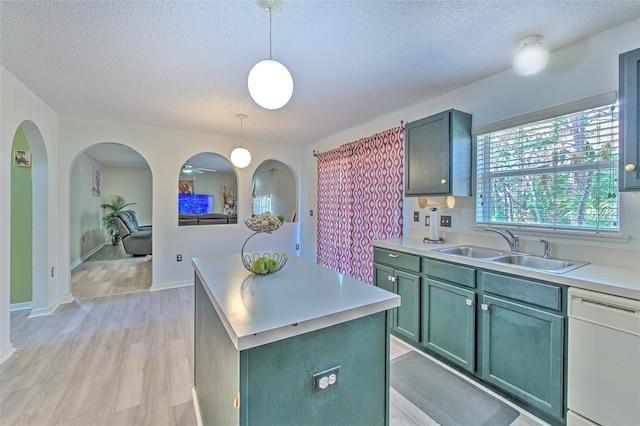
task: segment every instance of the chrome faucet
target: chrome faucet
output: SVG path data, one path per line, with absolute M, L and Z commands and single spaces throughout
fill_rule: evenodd
M 519 236 L 514 234 L 510 231 L 506 229 L 504 231 L 493 228 L 486 227 L 488 228 L 482 228 L 486 231 L 494 232 L 498 234 L 504 238 L 508 242 L 511 252 L 519 252 Z
M 543 258 L 550 259 L 551 259 L 551 252 L 550 245 L 550 241 L 545 239 L 540 239 L 540 243 L 541 241 L 544 245 L 544 251 Z

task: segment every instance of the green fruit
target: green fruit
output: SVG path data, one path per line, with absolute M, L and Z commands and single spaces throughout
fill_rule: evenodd
M 277 270 L 278 264 L 276 260 L 274 259 L 268 259 L 267 264 L 267 268 L 269 272 L 274 272 Z
M 282 214 L 278 214 L 277 216 L 280 222 L 284 222 L 284 215 Z

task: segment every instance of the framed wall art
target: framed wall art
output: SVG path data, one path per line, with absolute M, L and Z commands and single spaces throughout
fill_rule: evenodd
M 192 180 L 179 180 L 179 194 L 194 194 L 194 181 Z
M 101 171 L 100 167 L 93 165 L 92 168 L 92 190 L 93 196 L 100 197 L 102 188 Z
M 31 152 L 28 150 L 23 150 L 18 149 L 14 150 L 14 166 L 19 167 L 31 167 Z

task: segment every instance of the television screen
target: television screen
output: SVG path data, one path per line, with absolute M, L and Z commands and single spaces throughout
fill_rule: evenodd
M 213 213 L 213 195 L 195 194 L 179 194 L 179 214 L 188 214 L 197 215 L 209 213 Z

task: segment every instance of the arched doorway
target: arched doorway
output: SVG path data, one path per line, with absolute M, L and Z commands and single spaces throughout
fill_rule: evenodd
M 87 148 L 75 158 L 71 166 L 69 187 L 70 219 L 69 233 L 70 251 L 70 291 L 75 298 L 87 298 L 149 290 L 152 282 L 151 252 L 142 254 L 128 252 L 126 242 L 116 238 L 106 232 L 108 224 L 103 219 L 111 210 L 102 206 L 113 203 L 120 196 L 127 206 L 122 209 L 132 211 L 139 227 L 150 226 L 152 222 L 152 174 L 148 163 L 138 152 L 125 145 L 114 143 L 100 143 Z
M 48 253 L 49 239 L 48 159 L 42 135 L 35 123 L 27 120 L 20 124 L 16 130 L 12 144 L 11 171 L 11 229 L 10 296 L 12 310 L 31 309 L 31 316 L 45 315 L 50 313 L 49 306 L 54 293 L 50 286 L 48 271 L 50 262 Z

